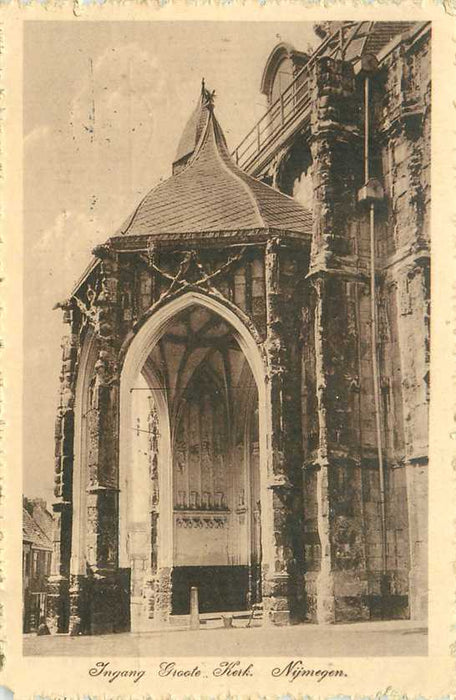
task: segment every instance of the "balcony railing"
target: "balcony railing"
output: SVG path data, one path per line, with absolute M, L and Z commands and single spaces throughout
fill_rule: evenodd
M 312 66 L 319 57 L 325 56 L 347 60 L 355 65 L 364 53 L 370 34 L 377 34 L 377 52 L 379 41 L 383 60 L 393 40 L 400 41 L 402 33 L 413 30 L 415 34 L 430 28 L 430 23 L 398 22 L 366 22 L 345 22 L 322 42 L 309 59 L 305 66 L 299 71 L 291 83 L 260 119 L 232 153 L 234 160 L 241 168 L 254 175 L 258 175 L 265 166 L 274 156 L 287 138 L 291 137 L 310 115 L 310 105 L 311 101 L 309 79 Z
M 237 147 L 233 153 L 234 160 L 240 167 L 246 170 L 250 170 L 258 156 L 280 141 L 280 137 L 289 129 L 304 112 L 308 111 L 310 104 L 309 82 L 307 70 L 303 69 L 258 122 Z
M 348 45 L 359 32 L 360 27 L 364 23 L 348 22 L 327 37 L 311 56 L 308 62 L 297 74 L 290 84 L 270 107 L 235 149 L 232 155 L 235 161 L 240 167 L 249 172 L 254 172 L 259 163 L 261 156 L 271 156 L 280 146 L 284 137 L 292 133 L 294 129 L 306 119 L 310 113 L 310 105 L 311 101 L 309 80 L 310 70 L 317 58 L 323 55 L 333 57 L 338 55 L 342 58 Z

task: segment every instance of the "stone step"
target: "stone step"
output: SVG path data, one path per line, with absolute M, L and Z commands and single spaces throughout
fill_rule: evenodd
M 199 613 L 200 624 L 207 624 L 214 621 L 222 621 L 223 617 L 231 617 L 234 619 L 249 619 L 251 615 L 251 610 L 246 610 L 242 611 L 225 611 L 206 613 Z M 189 624 L 190 618 L 190 614 L 186 615 L 171 615 L 169 618 L 170 625 L 177 626 L 184 626 Z

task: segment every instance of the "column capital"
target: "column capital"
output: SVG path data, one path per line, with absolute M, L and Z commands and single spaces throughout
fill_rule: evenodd
M 95 246 L 92 250 L 93 255 L 100 260 L 114 259 L 117 254 L 109 241 L 105 243 Z
M 281 491 L 288 492 L 296 489 L 296 487 L 291 482 L 288 477 L 285 473 L 276 473 L 271 475 L 268 481 L 268 489 L 275 491 Z

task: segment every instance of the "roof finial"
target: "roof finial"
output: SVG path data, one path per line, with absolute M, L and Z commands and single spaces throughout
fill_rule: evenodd
M 202 103 L 203 107 L 207 107 L 209 109 L 213 109 L 214 103 L 214 99 L 216 95 L 215 90 L 209 91 L 206 87 L 204 78 L 202 78 L 202 93 L 201 91 L 202 99 Z

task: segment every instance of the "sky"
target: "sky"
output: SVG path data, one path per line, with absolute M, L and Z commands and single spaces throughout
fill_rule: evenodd
M 26 496 L 45 498 L 50 506 L 53 500 L 54 424 L 58 395 L 62 335 L 68 332 L 59 310 L 52 310 L 56 302 L 66 299 L 91 258 L 91 248 L 112 236 L 146 193 L 169 174 L 181 133 L 198 100 L 203 76 L 209 89 L 216 91 L 215 109 L 231 151 L 265 111 L 265 99 L 259 91 L 264 64 L 275 45 L 283 40 L 304 51 L 317 43 L 310 23 L 232 22 L 77 22 L 29 21 L 24 23 L 23 106 L 24 130 L 24 247 L 26 251 L 24 277 L 24 426 L 24 492 Z

